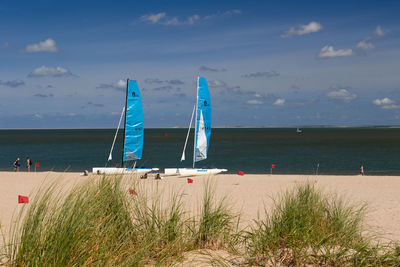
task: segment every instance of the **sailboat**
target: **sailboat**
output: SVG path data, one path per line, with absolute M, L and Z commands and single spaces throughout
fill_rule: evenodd
M 196 162 L 203 160 L 207 158 L 208 150 L 210 144 L 211 128 L 211 101 L 207 82 L 204 77 L 198 77 L 197 82 L 197 100 L 194 107 L 191 118 L 181 158 L 181 162 L 185 160 L 185 156 L 186 148 L 195 112 L 195 135 L 194 140 L 193 163 L 193 168 L 165 168 L 165 175 L 180 175 L 184 176 L 217 174 L 228 170 L 226 169 L 196 169 L 195 166 Z
M 122 110 L 121 116 L 119 122 L 109 154 L 108 161 L 112 161 L 112 154 L 117 136 L 123 117 L 125 125 L 124 129 L 124 133 L 122 155 L 122 167 L 93 167 L 92 172 L 99 174 L 133 173 L 144 174 L 149 172 L 158 170 L 158 168 L 128 168 L 124 167 L 125 163 L 128 161 L 138 160 L 142 158 L 144 130 L 143 123 L 143 111 L 140 91 L 136 81 L 127 79 L 126 96 L 126 100 L 125 105 Z

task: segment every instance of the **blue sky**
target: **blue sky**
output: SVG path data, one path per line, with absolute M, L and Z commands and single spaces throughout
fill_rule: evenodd
M 125 97 L 123 79 L 136 79 L 142 92 L 145 127 L 168 127 L 188 125 L 195 100 L 195 82 L 198 75 L 207 77 L 212 99 L 213 126 L 367 125 L 400 125 L 400 3 L 395 1 L 283 1 L 18 1 L 2 0 L 0 6 L 0 128 L 109 128 L 117 126 Z

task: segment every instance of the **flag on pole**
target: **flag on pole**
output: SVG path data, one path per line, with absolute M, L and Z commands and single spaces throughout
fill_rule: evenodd
M 275 168 L 275 164 L 271 164 L 271 169 L 274 169 Z
M 29 203 L 29 200 L 27 196 L 18 195 L 18 203 Z
M 35 162 L 35 167 L 40 167 L 40 163 L 39 162 Z
M 187 182 L 189 183 L 193 183 L 193 179 L 187 178 Z
M 129 194 L 132 195 L 137 195 L 136 191 L 134 189 L 130 188 L 129 190 Z
M 238 175 L 243 176 L 244 174 L 244 172 L 242 171 L 238 171 Z

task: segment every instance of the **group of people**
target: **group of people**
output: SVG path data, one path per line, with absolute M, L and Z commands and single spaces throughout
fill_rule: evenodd
M 14 161 L 13 165 L 14 167 L 14 171 L 17 172 L 18 172 L 21 165 L 20 162 L 20 158 L 18 158 Z M 26 159 L 26 167 L 28 172 L 30 172 L 30 168 L 32 165 L 33 164 L 31 159 L 28 156 Z

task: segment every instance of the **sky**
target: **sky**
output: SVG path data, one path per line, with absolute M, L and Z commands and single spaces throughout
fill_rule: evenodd
M 29 1 L 1 0 L 0 5 L 0 129 L 21 128 L 116 128 L 125 100 L 126 78 L 137 80 L 142 96 L 145 128 L 188 126 L 195 99 L 197 76 L 206 77 L 210 89 L 213 126 L 299 126 L 316 125 L 353 126 L 400 125 L 400 1 L 394 1 L 214 1 L 62 1 Z

